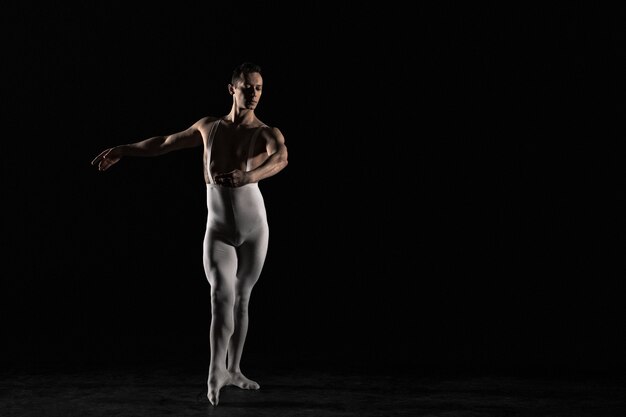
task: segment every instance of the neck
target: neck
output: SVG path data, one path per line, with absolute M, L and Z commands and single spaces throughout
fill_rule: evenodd
M 226 117 L 227 120 L 235 124 L 251 124 L 256 118 L 253 110 L 243 109 L 238 109 L 237 107 L 233 106 L 230 112 Z

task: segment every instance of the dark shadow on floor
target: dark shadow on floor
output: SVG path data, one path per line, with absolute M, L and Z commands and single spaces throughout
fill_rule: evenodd
M 0 378 L 0 417 L 137 416 L 227 416 L 231 417 L 246 416 L 313 416 L 317 417 L 336 416 L 444 416 L 501 417 L 505 416 L 626 417 L 626 378 L 593 375 L 560 377 L 432 374 L 424 375 L 407 373 L 396 375 L 382 373 L 362 374 L 354 372 L 301 369 L 293 370 L 252 369 L 246 373 L 262 385 L 259 391 L 247 391 L 232 387 L 223 388 L 218 407 L 212 407 L 206 398 L 206 373 L 185 367 L 171 367 L 166 369 L 97 369 L 65 371 L 5 371 Z

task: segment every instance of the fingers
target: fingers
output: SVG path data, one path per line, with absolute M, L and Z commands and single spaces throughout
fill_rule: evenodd
M 113 164 L 106 159 L 101 160 L 98 165 L 98 170 L 100 171 L 104 171 L 108 169 L 108 168 Z
M 91 165 L 97 165 L 99 171 L 104 171 L 108 169 L 113 165 L 117 163 L 121 158 L 113 152 L 114 148 L 110 148 L 101 152 L 97 157 L 92 160 Z
M 107 158 L 106 157 L 106 156 L 111 150 L 111 148 L 110 148 L 103 151 L 99 154 L 92 160 L 91 165 L 95 165 L 99 163 L 101 159 Z
M 230 187 L 240 187 L 245 185 L 248 183 L 246 175 L 243 171 L 236 169 L 226 173 L 219 173 L 213 176 L 215 184 Z
M 219 185 L 228 186 L 234 186 L 234 182 L 232 178 L 224 176 L 217 177 L 217 175 L 214 179 L 215 184 Z
M 236 176 L 234 174 L 235 170 L 228 173 L 215 174 L 214 179 L 215 184 L 230 187 L 234 187 L 238 186 L 239 181 L 238 181 Z
M 216 174 L 215 173 L 214 178 L 216 181 L 221 180 L 229 180 L 233 178 L 233 172 L 230 172 L 226 173 L 222 173 Z

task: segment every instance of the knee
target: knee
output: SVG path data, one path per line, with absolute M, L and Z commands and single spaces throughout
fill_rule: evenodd
M 242 313 L 247 313 L 250 299 L 250 293 L 248 292 L 249 293 L 238 294 L 235 298 L 235 307 L 237 312 Z
M 212 289 L 211 294 L 211 301 L 213 306 L 219 307 L 230 308 L 234 305 L 235 299 L 233 292 L 231 290 L 216 288 L 217 289 Z

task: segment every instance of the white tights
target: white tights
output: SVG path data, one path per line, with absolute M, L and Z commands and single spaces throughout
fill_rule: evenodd
M 211 308 L 212 316 L 210 334 L 210 372 L 240 372 L 239 367 L 248 327 L 248 306 L 251 292 L 261 273 L 268 247 L 269 232 L 263 196 L 256 182 L 239 187 L 228 187 L 207 183 L 207 203 L 208 213 L 203 255 L 204 269 L 211 288 Z

